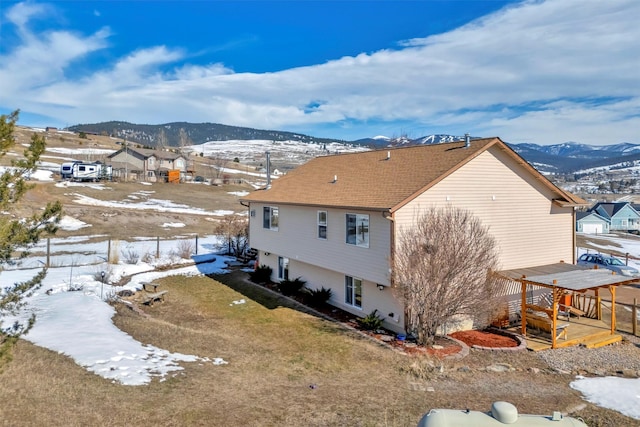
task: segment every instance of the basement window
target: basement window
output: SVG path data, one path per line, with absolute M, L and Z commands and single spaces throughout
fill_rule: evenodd
M 362 279 L 356 278 L 349 276 L 345 276 L 345 303 L 354 307 L 358 308 L 362 308 Z

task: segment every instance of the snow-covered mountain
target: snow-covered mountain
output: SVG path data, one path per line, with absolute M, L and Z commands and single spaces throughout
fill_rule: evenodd
M 568 142 L 551 145 L 542 145 L 531 143 L 512 144 L 507 142 L 510 147 L 536 168 L 543 173 L 567 173 L 581 171 L 589 169 L 612 169 L 619 170 L 621 164 L 631 164 L 640 159 L 640 145 L 627 142 L 600 146 L 584 144 L 577 142 Z M 366 144 L 374 148 L 394 147 L 407 145 L 430 144 L 444 143 L 465 140 L 465 135 L 432 134 L 413 139 L 405 137 L 393 138 L 381 136 L 355 141 L 355 143 Z M 471 139 L 478 138 L 471 135 Z

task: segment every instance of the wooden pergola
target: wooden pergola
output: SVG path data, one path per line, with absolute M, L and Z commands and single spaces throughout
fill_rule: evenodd
M 558 315 L 561 311 L 559 307 L 562 303 L 562 297 L 568 291 L 583 293 L 590 290 L 594 291 L 597 304 L 598 319 L 601 319 L 601 301 L 599 293 L 599 289 L 608 289 L 611 295 L 611 319 L 610 334 L 614 336 L 616 328 L 616 317 L 615 310 L 617 286 L 637 283 L 639 279 L 626 276 L 619 275 L 609 270 L 601 269 L 587 269 L 573 264 L 560 263 L 530 268 L 505 271 L 501 272 L 501 275 L 521 284 L 521 334 L 526 337 L 527 315 L 529 311 L 544 312 L 549 317 L 552 344 L 552 348 L 557 348 Z M 527 302 L 527 294 L 529 286 L 536 286 L 550 289 L 552 297 L 550 307 Z

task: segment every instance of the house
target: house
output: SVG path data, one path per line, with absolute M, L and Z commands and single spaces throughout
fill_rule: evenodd
M 610 221 L 595 212 L 589 211 L 576 212 L 576 231 L 591 234 L 598 234 L 609 233 Z
M 138 148 L 134 148 L 126 146 L 109 155 L 108 158 L 113 170 L 113 177 L 128 180 L 152 182 L 165 181 L 169 175 L 169 171 L 179 170 L 182 177 L 189 172 L 187 166 L 188 165 L 187 158 L 181 154 L 172 152 Z
M 636 230 L 640 230 L 640 213 L 635 209 L 631 203 L 627 202 L 599 202 L 589 209 L 589 212 L 593 212 L 609 221 L 609 226 L 610 230 L 622 230 L 620 231 Z
M 472 211 L 490 230 L 498 245 L 502 270 L 561 262 L 574 263 L 575 207 L 585 204 L 581 199 L 558 188 L 497 137 L 467 141 L 318 157 L 288 173 L 263 190 L 256 191 L 240 200 L 250 208 L 250 246 L 258 250 L 259 263 L 273 268 L 273 280 L 302 277 L 310 288 L 332 288 L 331 304 L 362 318 L 376 309 L 385 317 L 384 326 L 397 332 L 404 332 L 404 308 L 394 295 L 390 274 L 396 237 L 401 229 L 411 225 L 419 213 L 429 208 L 450 205 Z

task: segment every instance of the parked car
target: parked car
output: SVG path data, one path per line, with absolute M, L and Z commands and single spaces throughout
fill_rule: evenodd
M 640 274 L 637 269 L 629 266 L 619 259 L 615 257 L 597 253 L 592 254 L 584 254 L 579 257 L 577 264 L 592 267 L 605 268 L 613 271 L 621 275 L 634 277 Z

